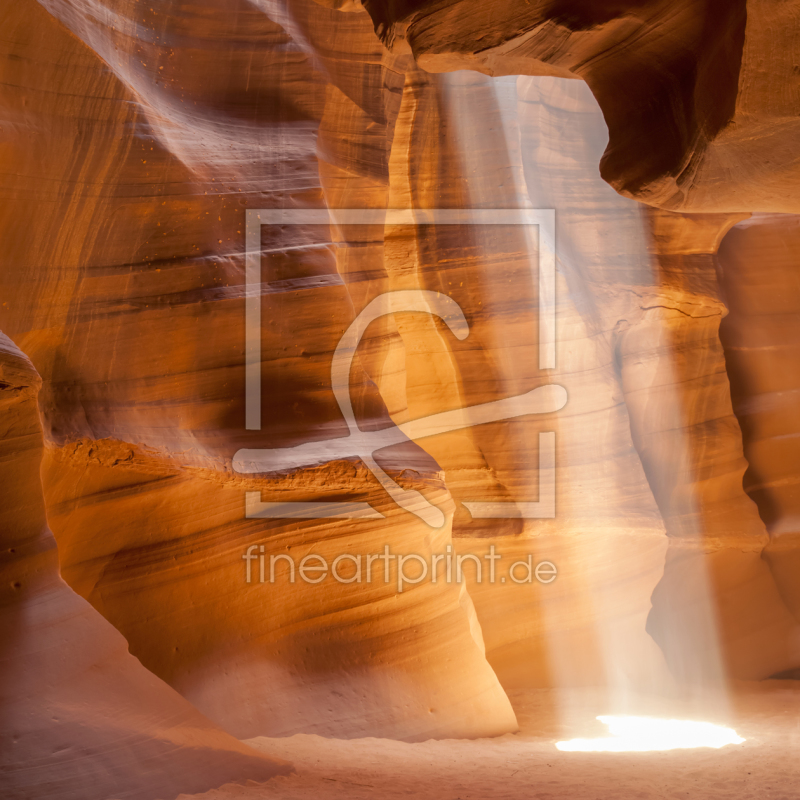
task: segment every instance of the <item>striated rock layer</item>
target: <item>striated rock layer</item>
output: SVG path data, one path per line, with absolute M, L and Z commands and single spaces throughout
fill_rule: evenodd
M 2 10 L 7 91 L 2 181 L 4 259 L 0 323 L 42 374 L 43 493 L 65 580 L 124 636 L 134 657 L 235 736 L 478 737 L 512 732 L 518 725 L 506 692 L 545 686 L 601 685 L 623 705 L 634 692 L 734 677 L 762 678 L 800 666 L 792 564 L 791 514 L 787 475 L 762 463 L 747 400 L 761 385 L 731 344 L 749 309 L 735 291 L 751 263 L 730 252 L 755 235 L 742 221 L 754 209 L 791 208 L 792 165 L 756 158 L 759 81 L 774 82 L 782 56 L 765 71 L 752 48 L 777 13 L 754 3 L 618 3 L 601 11 L 586 3 L 517 4 L 429 3 L 249 2 L 141 3 L 130 0 L 23 0 Z M 356 352 L 349 385 L 358 426 L 372 432 L 438 413 L 500 401 L 551 383 L 564 387 L 569 400 L 561 411 L 475 425 L 386 449 L 375 458 L 389 478 L 441 509 L 445 522 L 437 529 L 397 505 L 356 457 L 321 459 L 302 468 L 247 475 L 234 473 L 232 458 L 239 449 L 284 448 L 346 436 L 348 427 L 332 389 L 331 359 L 348 325 L 380 294 L 400 290 L 435 292 L 459 305 L 470 332 L 460 339 L 431 313 L 395 313 L 372 323 Z M 519 226 L 265 225 L 261 233 L 261 430 L 245 429 L 245 210 L 258 208 L 317 209 L 556 209 L 556 364 L 539 363 L 539 233 Z M 558 566 L 553 584 L 487 583 L 468 569 L 466 584 L 420 581 L 400 591 L 395 581 L 294 583 L 283 559 L 275 583 L 260 580 L 260 557 L 362 556 L 383 551 L 407 554 L 503 552 L 504 564 L 533 555 Z M 546 478 L 537 458 L 541 432 L 556 434 L 556 516 L 476 518 L 469 502 L 536 502 Z M 247 518 L 247 492 L 266 502 L 366 501 L 377 514 L 361 520 Z M 782 125 L 777 154 L 789 152 L 795 124 Z M 647 210 L 631 196 L 665 207 L 706 213 Z
M 386 204 L 389 126 L 397 110 L 397 63 L 373 36 L 368 18 L 298 5 L 292 17 L 211 3 L 175 10 L 167 3 L 141 11 L 136 3 L 109 4 L 105 18 L 83 3 L 47 5 L 58 21 L 30 2 L 4 10 L 11 38 L 13 146 L 19 153 L 5 174 L 7 196 L 24 195 L 4 221 L 18 270 L 3 272 L 3 295 L 17 298 L 2 314 L 12 336 L 25 347 L 43 374 L 43 413 L 49 450 L 42 476 L 66 579 L 125 635 L 134 656 L 236 736 L 285 735 L 306 729 L 323 735 L 408 737 L 495 735 L 517 728 L 512 708 L 487 661 L 470 598 L 461 586 L 421 584 L 400 595 L 393 578 L 366 589 L 356 584 L 247 585 L 243 555 L 252 544 L 272 554 L 379 554 L 387 544 L 400 552 L 427 554 L 449 542 L 450 522 L 437 531 L 396 507 L 371 476 L 351 461 L 305 472 L 244 480 L 231 473 L 230 458 L 241 446 L 286 446 L 347 431 L 330 388 L 330 354 L 353 317 L 351 295 L 337 268 L 328 226 L 265 228 L 263 236 L 263 431 L 244 430 L 243 287 L 245 207 L 325 207 L 316 147 L 340 169 L 351 169 L 341 133 L 358 138 L 358 166 L 378 188 L 378 206 Z M 248 489 L 268 500 L 311 500 L 342 495 L 372 503 L 385 521 L 247 521 L 244 502 Z M 380 462 L 399 481 L 428 495 L 449 517 L 453 510 L 437 464 L 409 442 Z M 356 366 L 351 391 L 362 426 L 375 428 L 391 422 L 378 391 Z M 346 44 L 341 51 L 326 49 L 332 24 Z M 40 61 L 44 51 L 61 53 L 59 65 Z M 24 241 L 11 233 L 21 228 L 31 232 Z
M 506 687 L 588 682 L 663 686 L 660 657 L 644 627 L 659 644 L 674 675 L 684 681 L 717 680 L 727 671 L 739 677 L 765 677 L 799 659 L 797 629 L 760 554 L 767 538 L 757 510 L 741 489 L 745 463 L 739 426 L 733 412 L 718 327 L 724 313 L 713 256 L 726 231 L 745 215 L 682 216 L 658 211 L 645 216 L 635 203 L 616 197 L 593 171 L 606 140 L 599 112 L 585 85 L 554 79 L 487 79 L 476 75 L 428 76 L 418 72 L 407 77 L 390 163 L 390 205 L 421 207 L 555 207 L 559 258 L 557 364 L 552 373 L 539 370 L 537 354 L 536 248 L 514 227 L 457 231 L 418 228 L 386 233 L 386 261 L 390 287 L 436 289 L 456 298 L 471 322 L 471 335 L 462 344 L 428 324 L 398 323 L 398 337 L 388 341 L 384 364 L 405 363 L 405 395 L 380 363 L 371 372 L 398 420 L 497 399 L 550 380 L 566 387 L 570 400 L 562 413 L 476 427 L 421 442 L 444 468 L 449 488 L 459 504 L 477 498 L 531 500 L 541 480 L 535 455 L 537 432 L 550 429 L 557 433 L 557 512 L 554 520 L 475 520 L 461 504 L 454 521 L 460 551 L 481 555 L 493 543 L 513 557 L 552 557 L 561 570 L 558 586 L 522 588 L 470 582 L 487 644 L 487 656 Z M 664 572 L 664 529 L 671 542 Z M 521 533 L 524 539 L 513 543 L 496 538 Z M 392 357 L 392 346 L 402 348 L 406 356 Z
M 777 583 L 781 596 L 796 618 L 800 620 L 800 595 L 796 581 L 800 540 L 800 496 L 796 471 L 798 460 L 798 434 L 797 397 L 800 386 L 800 373 L 797 365 L 800 300 L 797 279 L 797 247 L 800 242 L 800 218 L 786 215 L 757 215 L 738 225 L 724 238 L 719 255 L 720 278 L 730 312 L 720 329 L 731 381 L 733 406 L 742 427 L 745 453 L 749 466 L 744 479 L 744 488 L 755 503 L 771 537 L 763 555 Z
M 797 211 L 798 166 L 794 157 L 800 132 L 797 119 L 800 102 L 797 68 L 797 4 L 755 0 L 629 0 L 602 4 L 589 0 L 516 0 L 499 4 L 467 0 L 363 0 L 380 38 L 394 52 L 411 52 L 421 67 L 432 72 L 471 69 L 495 76 L 517 74 L 558 76 L 585 80 L 601 107 L 611 135 L 601 163 L 602 175 L 619 192 L 659 207 L 690 211 Z
M 674 675 L 688 679 L 730 674 L 739 678 L 766 678 L 783 665 L 794 664 L 800 659 L 800 631 L 761 555 L 768 539 L 757 509 L 741 487 L 747 464 L 743 451 L 742 433 L 731 402 L 731 389 L 718 330 L 727 312 L 717 274 L 713 251 L 737 217 L 706 217 L 706 235 L 696 232 L 692 246 L 674 244 L 668 249 L 689 251 L 657 254 L 657 264 L 663 293 L 649 319 L 626 334 L 623 344 L 622 378 L 628 404 L 642 408 L 632 432 L 670 538 L 664 574 L 655 591 L 647 628 L 664 651 Z M 655 213 L 654 232 L 663 229 L 663 217 Z M 696 216 L 689 224 L 695 226 L 704 221 Z
M 0 333 L 0 446 L 2 461 L 0 624 L 0 700 L 3 710 L 0 726 L 1 774 L 4 796 L 12 798 L 172 798 L 183 792 L 199 792 L 231 782 L 262 781 L 291 771 L 290 765 L 258 754 L 212 724 L 127 652 L 125 639 L 59 578 L 55 543 L 47 525 L 39 475 L 43 446 L 36 399 L 41 381 L 29 360 L 5 335 Z

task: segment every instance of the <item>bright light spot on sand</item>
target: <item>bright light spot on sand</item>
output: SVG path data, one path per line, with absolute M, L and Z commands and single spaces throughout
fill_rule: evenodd
M 676 749 L 705 747 L 720 748 L 729 744 L 739 744 L 745 741 L 732 729 L 710 723 L 680 720 L 667 720 L 647 717 L 627 716 L 600 716 L 596 718 L 607 725 L 612 736 L 592 739 L 575 739 L 555 743 L 558 750 L 565 751 L 605 752 L 661 751 Z

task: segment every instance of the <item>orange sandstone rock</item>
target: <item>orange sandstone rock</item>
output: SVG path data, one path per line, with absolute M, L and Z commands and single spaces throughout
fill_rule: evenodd
M 421 67 L 432 72 L 472 69 L 491 75 L 548 75 L 585 80 L 602 109 L 611 136 L 601 162 L 602 176 L 621 193 L 662 208 L 691 211 L 797 211 L 798 168 L 794 156 L 800 134 L 797 73 L 796 5 L 763 0 L 641 1 L 600 3 L 590 0 L 518 1 L 499 4 L 470 0 L 364 0 L 378 35 L 393 52 L 411 52 Z
M 129 654 L 123 637 L 59 577 L 55 542 L 47 526 L 39 474 L 43 445 L 36 399 L 41 380 L 30 361 L 4 334 L 0 334 L 0 449 L 2 453 L 2 531 L 0 565 L 0 678 L 2 711 L 0 727 L 0 778 L 6 798 L 109 798 L 172 798 L 183 792 L 199 792 L 231 782 L 262 781 L 291 771 L 290 764 L 263 756 L 223 732 Z

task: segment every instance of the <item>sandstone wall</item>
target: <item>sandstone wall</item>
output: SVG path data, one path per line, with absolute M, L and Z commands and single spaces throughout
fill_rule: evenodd
M 474 69 L 490 75 L 553 75 L 586 80 L 602 109 L 611 135 L 601 163 L 603 177 L 622 193 L 658 207 L 690 211 L 797 211 L 796 190 L 798 175 L 794 154 L 798 135 L 797 4 L 755 0 L 721 0 L 594 3 L 590 0 L 516 1 L 497 6 L 476 0 L 363 0 L 379 36 L 393 52 L 410 52 L 427 71 Z
M 797 462 L 797 427 L 796 398 L 799 384 L 796 364 L 798 295 L 796 272 L 796 256 L 799 230 L 797 217 L 786 215 L 763 215 L 739 224 L 726 237 L 720 249 L 720 278 L 730 313 L 723 322 L 721 333 L 731 384 L 733 407 L 741 424 L 748 467 L 743 486 L 756 505 L 771 537 L 763 554 L 783 598 L 796 618 L 799 611 L 796 575 L 798 534 L 798 492 L 794 466 Z
M 751 211 L 792 210 L 793 84 L 783 82 L 793 43 L 758 61 L 770 30 L 790 37 L 791 4 L 629 2 L 599 13 L 583 3 L 507 5 L 489 19 L 485 5 L 277 2 L 22 1 L 2 10 L 7 97 L 4 107 L 2 327 L 41 373 L 44 501 L 65 581 L 123 634 L 134 657 L 218 724 L 239 737 L 310 732 L 331 736 L 443 737 L 496 735 L 517 728 L 507 693 L 535 686 L 603 684 L 613 696 L 708 679 L 767 677 L 799 666 L 791 446 L 791 293 L 782 293 L 785 321 L 762 309 L 789 279 L 793 221 L 742 222 Z M 362 463 L 352 457 L 277 474 L 237 475 L 230 460 L 239 448 L 278 448 L 343 436 L 348 429 L 331 388 L 331 355 L 351 321 L 378 295 L 395 290 L 434 290 L 459 304 L 470 330 L 462 341 L 430 314 L 390 314 L 368 327 L 349 376 L 356 417 L 365 432 L 516 395 L 551 382 L 565 387 L 570 400 L 561 412 L 475 426 L 387 449 L 376 457 L 389 476 L 443 510 L 446 522 L 436 529 L 398 507 Z M 538 234 L 516 226 L 265 226 L 262 232 L 262 430 L 245 430 L 244 289 L 246 208 L 556 208 L 557 359 L 553 370 L 538 364 Z M 392 584 L 246 584 L 243 555 L 252 544 L 269 555 L 377 553 L 387 544 L 396 552 L 482 554 L 494 544 L 508 562 L 532 552 L 560 568 L 553 585 L 419 584 L 401 593 Z M 464 503 L 536 501 L 539 489 L 538 435 L 556 433 L 557 486 L 555 519 L 475 519 Z M 372 504 L 382 520 L 247 520 L 245 492 L 273 501 L 353 500 Z M 769 361 L 749 352 L 762 338 L 769 343 Z M 674 211 L 649 210 L 633 197 Z
M 29 359 L 0 332 L 0 449 L 2 472 L 0 587 L 0 701 L 3 707 L 0 746 L 4 755 L 0 773 L 7 798 L 86 798 L 175 796 L 182 791 L 202 792 L 229 782 L 261 781 L 292 771 L 289 764 L 262 756 L 218 728 L 129 654 L 124 637 L 60 579 L 55 541 L 47 525 L 39 471 L 43 448 L 37 401 L 41 380 Z
M 15 119 L 5 192 L 21 197 L 4 219 L 9 259 L 21 268 L 3 271 L 4 325 L 41 369 L 47 455 L 42 473 L 51 521 L 60 543 L 63 575 L 127 638 L 134 656 L 238 737 L 308 732 L 409 737 L 490 735 L 516 729 L 514 713 L 483 652 L 470 598 L 456 585 L 422 586 L 400 597 L 393 582 L 363 592 L 355 585 L 281 587 L 246 583 L 242 555 L 253 542 L 271 553 L 380 552 L 386 543 L 404 552 L 425 553 L 449 540 L 450 522 L 437 532 L 394 507 L 373 478 L 351 461 L 300 474 L 243 480 L 232 473 L 229 460 L 240 446 L 279 446 L 342 434 L 346 429 L 330 388 L 330 355 L 353 316 L 350 292 L 338 271 L 328 227 L 264 229 L 263 431 L 249 435 L 244 428 L 243 299 L 243 209 L 269 206 L 325 207 L 316 146 L 336 169 L 363 171 L 386 192 L 389 129 L 397 110 L 397 65 L 374 38 L 366 17 L 343 16 L 310 4 L 290 18 L 248 6 L 210 4 L 170 11 L 170 5 L 109 4 L 102 13 L 82 2 L 41 7 L 24 3 L 7 10 Z M 245 491 L 261 491 L 265 499 L 314 500 L 321 492 L 372 501 L 387 522 L 326 523 L 244 520 Z M 383 466 L 410 487 L 419 488 L 452 515 L 439 466 L 410 442 Z M 352 389 L 362 424 L 374 427 L 390 423 L 381 395 L 357 367 Z M 324 45 L 331 25 L 340 25 L 341 52 Z M 340 124 L 359 147 L 342 150 Z

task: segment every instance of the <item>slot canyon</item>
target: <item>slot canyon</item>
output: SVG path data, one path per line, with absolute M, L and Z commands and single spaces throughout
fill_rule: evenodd
M 0 791 L 8 800 L 322 800 L 411 797 L 435 800 L 797 799 L 800 795 L 800 109 L 800 3 L 784 0 L 2 0 L 0 362 Z

